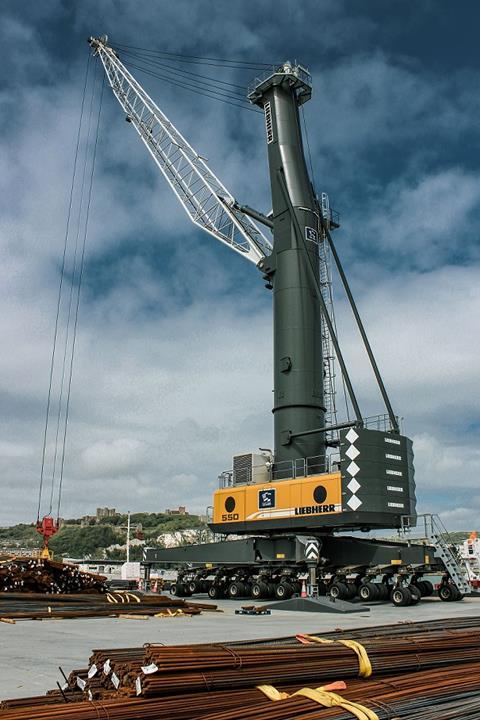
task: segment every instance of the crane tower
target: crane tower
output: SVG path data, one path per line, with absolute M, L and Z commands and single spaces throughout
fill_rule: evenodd
M 199 567 L 197 571 L 185 570 L 177 586 L 178 595 L 203 586 L 215 598 L 226 586 L 233 597 L 235 588 L 250 588 L 254 597 L 267 596 L 273 587 L 277 598 L 292 595 L 301 572 L 308 566 L 312 587 L 326 568 L 335 581 L 347 566 L 355 567 L 363 583 L 372 567 L 389 567 L 388 577 L 392 578 L 398 566 L 416 565 L 416 577 L 431 563 L 432 548 L 339 535 L 340 531 L 411 527 L 416 521 L 416 509 L 412 442 L 401 434 L 330 233 L 338 225 L 325 194 L 317 198 L 306 167 L 298 108 L 312 97 L 311 74 L 301 65 L 286 63 L 271 68 L 249 88 L 248 99 L 264 113 L 273 212 L 267 216 L 238 202 L 129 72 L 105 37 L 89 39 L 90 46 L 100 59 L 117 100 L 192 221 L 256 265 L 273 296 L 274 452 L 238 453 L 233 459 L 233 468 L 220 474 L 220 488 L 215 492 L 210 526 L 223 540 L 203 545 L 147 550 L 145 557 L 148 562 L 183 563 Z M 326 246 L 332 252 L 387 410 L 383 420 L 372 428 L 361 412 L 322 289 Z M 356 418 L 332 425 L 325 351 L 325 337 L 332 343 Z M 223 542 L 232 532 L 246 538 Z M 332 447 L 338 456 L 326 452 Z

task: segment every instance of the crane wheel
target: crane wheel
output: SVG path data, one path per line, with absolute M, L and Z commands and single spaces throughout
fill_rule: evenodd
M 271 582 L 267 583 L 268 590 L 267 597 L 275 597 L 275 587 L 276 587 L 274 582 Z
M 262 581 L 258 581 L 252 585 L 251 594 L 254 599 L 261 599 L 269 597 L 269 589 L 268 584 Z
M 366 602 L 377 600 L 380 596 L 380 592 L 376 584 L 372 582 L 366 582 L 359 587 L 358 594 L 361 599 Z
M 394 606 L 400 607 L 409 606 L 412 602 L 412 595 L 408 587 L 398 587 L 393 590 L 391 594 L 391 599 Z
M 381 582 L 383 583 L 375 583 L 378 595 L 378 599 L 381 600 L 385 601 L 389 599 L 390 594 L 390 590 L 389 586 L 385 583 Z
M 284 600 L 288 599 L 292 596 L 293 592 L 292 586 L 288 583 L 280 582 L 275 588 L 275 595 L 276 599 L 280 600 Z
M 349 589 L 347 584 L 340 582 L 336 581 L 331 585 L 329 591 L 329 595 L 334 599 L 346 600 L 349 596 Z
M 454 601 L 459 601 L 463 600 L 465 596 L 464 596 L 456 586 L 453 586 L 454 594 L 453 602 Z
M 409 585 L 408 588 L 412 596 L 412 603 L 410 603 L 414 605 L 416 604 L 420 601 L 422 596 L 420 588 L 415 585 Z
M 228 590 L 228 596 L 232 599 L 236 599 L 242 597 L 247 597 L 249 594 L 247 585 L 245 583 L 238 581 L 234 581 L 229 584 Z
M 459 600 L 463 598 L 462 594 L 459 591 L 454 585 L 446 584 L 442 584 L 438 590 L 438 596 L 442 601 L 446 602 L 450 602 Z
M 225 597 L 225 593 L 224 592 L 219 586 L 215 585 L 211 585 L 208 590 L 208 595 L 212 600 L 219 599 Z
M 188 586 L 181 582 L 178 581 L 172 585 L 170 590 L 171 594 L 180 597 L 186 597 L 191 594 L 189 591 Z
M 350 600 L 356 597 L 357 595 L 357 588 L 354 583 L 346 583 L 347 587 L 348 594 L 346 599 Z
M 423 597 L 428 597 L 432 595 L 433 595 L 434 589 L 433 585 L 430 581 L 426 580 L 421 580 L 417 582 L 417 586 L 419 587 Z
M 319 596 L 326 596 L 328 593 L 328 586 L 326 582 L 322 580 L 321 579 L 318 583 L 318 592 Z

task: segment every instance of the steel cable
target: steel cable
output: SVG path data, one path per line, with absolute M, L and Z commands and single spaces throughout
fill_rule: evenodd
M 96 162 L 102 105 L 105 85 L 105 76 L 102 74 L 102 80 L 100 97 L 97 116 L 95 136 L 88 191 L 81 255 L 78 280 L 72 340 L 65 412 L 64 429 L 62 448 L 60 477 L 58 495 L 58 508 L 57 517 L 60 517 L 60 510 L 64 473 L 67 432 L 69 416 L 73 371 L 74 361 L 78 324 L 81 291 L 84 269 L 86 244 L 88 235 L 89 223 L 95 167 Z
M 74 160 L 67 215 L 59 286 L 55 322 L 53 344 L 51 358 L 46 408 L 46 412 L 43 441 L 37 515 L 37 523 L 39 522 L 40 516 L 44 475 L 47 439 L 51 400 L 56 349 L 62 293 L 69 233 L 75 183 L 78 156 L 83 118 L 86 94 L 90 63 L 90 54 L 87 61 L 80 113 L 74 157 Z
M 263 114 L 262 111 L 257 109 L 252 106 L 248 105 L 246 101 L 242 105 L 240 99 L 237 100 L 230 95 L 225 94 L 220 91 L 210 90 L 201 90 L 196 86 L 194 87 L 189 84 L 177 80 L 161 74 L 157 73 L 150 69 L 144 68 L 133 63 L 127 62 L 123 64 L 128 68 L 133 68 L 162 81 L 169 83 L 199 95 L 222 102 L 228 105 L 259 114 Z
M 122 51 L 139 51 L 151 55 L 170 58 L 178 62 L 206 65 L 213 63 L 220 63 L 216 66 L 231 69 L 259 70 L 268 69 L 277 63 L 268 63 L 227 59 L 223 58 L 205 57 L 173 53 L 123 44 L 119 43 L 115 43 L 112 47 Z

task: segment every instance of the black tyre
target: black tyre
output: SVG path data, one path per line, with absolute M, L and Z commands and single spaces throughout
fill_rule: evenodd
M 301 583 L 297 581 L 295 581 L 290 583 L 292 587 L 293 591 L 294 594 L 299 595 L 301 594 Z
M 375 601 L 373 600 L 379 599 L 379 592 L 378 588 L 376 584 L 372 582 L 368 582 L 363 584 L 359 587 L 358 594 L 361 599 L 366 602 Z
M 391 594 L 391 598 L 393 605 L 400 607 L 409 606 L 412 602 L 412 595 L 410 591 L 407 587 L 398 587 L 393 589 Z
M 350 600 L 356 597 L 357 595 L 357 588 L 355 584 L 353 583 L 347 583 L 347 599 Z
M 432 583 L 430 581 L 426 580 L 422 580 L 417 582 L 417 584 L 420 588 L 423 597 L 430 597 L 434 592 L 434 587 Z
M 170 594 L 176 596 L 178 596 L 177 591 L 178 590 L 177 583 L 173 583 L 170 587 Z
M 254 599 L 258 599 L 267 598 L 269 594 L 269 587 L 264 581 L 260 581 L 253 584 L 251 590 L 251 594 Z
M 188 595 L 188 591 L 186 586 L 184 583 L 180 582 L 177 581 L 175 588 L 175 592 L 174 594 L 179 597 L 185 597 Z
M 176 586 L 176 595 L 180 597 L 187 597 L 191 595 L 192 594 L 189 589 L 189 587 L 187 583 L 177 581 Z
M 287 583 L 282 582 L 275 586 L 275 597 L 279 600 L 285 600 L 291 597 L 293 593 L 293 589 L 291 585 Z
M 267 582 L 268 590 L 268 597 L 272 597 L 271 598 L 275 597 L 275 588 L 276 586 L 274 582 L 269 582 L 268 584 Z
M 244 587 L 242 582 L 234 581 L 229 584 L 228 590 L 228 596 L 232 599 L 237 599 L 244 596 Z
M 457 597 L 457 592 L 458 594 L 457 588 L 453 586 L 448 584 L 444 584 L 439 587 L 438 593 L 439 599 L 445 602 L 449 602 L 454 601 Z
M 328 591 L 328 587 L 326 583 L 322 580 L 321 579 L 318 583 L 318 592 L 319 596 L 326 596 Z
M 454 596 L 453 601 L 460 601 L 464 599 L 464 596 L 456 586 L 453 586 L 454 592 Z
M 224 593 L 222 589 L 218 586 L 213 584 L 209 587 L 208 592 L 208 596 L 212 599 L 219 599 L 224 597 Z
M 337 599 L 345 600 L 349 595 L 349 589 L 346 583 L 336 581 L 330 586 L 329 593 L 332 598 Z
M 254 600 L 260 600 L 263 598 L 267 597 L 268 593 L 268 585 L 261 581 L 256 583 L 253 583 L 252 588 L 252 596 Z
M 427 593 L 427 589 L 425 585 L 424 586 L 424 581 L 420 580 L 413 584 L 418 588 L 420 592 L 422 597 L 425 597 Z
M 412 596 L 412 604 L 416 604 L 420 601 L 422 596 L 420 588 L 415 585 L 409 585 L 408 588 L 409 589 Z
M 190 593 L 190 594 L 194 594 L 198 592 L 200 592 L 199 583 L 195 580 L 188 583 L 188 589 Z
M 388 600 L 390 596 L 390 587 L 385 583 L 377 583 L 376 586 L 378 593 L 378 599 L 384 601 Z

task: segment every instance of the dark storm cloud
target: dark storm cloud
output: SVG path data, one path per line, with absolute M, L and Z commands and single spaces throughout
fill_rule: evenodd
M 478 477 L 478 361 L 480 342 L 473 326 L 480 312 L 478 238 L 480 204 L 478 110 L 478 55 L 475 34 L 480 12 L 475 3 L 402 2 L 313 0 L 249 2 L 91 0 L 20 3 L 2 2 L 3 73 L 0 78 L 0 252 L 0 344 L 0 462 L 4 500 L 0 522 L 33 519 L 58 276 L 77 123 L 90 34 L 108 33 L 112 41 L 171 52 L 268 62 L 294 58 L 311 67 L 315 92 L 305 111 L 317 189 L 328 191 L 343 220 L 337 239 L 395 404 L 416 439 L 417 478 L 421 502 L 430 503 L 434 488 L 436 511 L 453 505 L 445 489 L 453 480 L 462 490 L 448 520 L 466 527 L 474 523 L 480 500 L 466 501 Z M 208 505 L 218 472 L 229 466 L 231 453 L 271 445 L 271 301 L 253 267 L 209 237 L 194 230 L 109 93 L 105 93 L 74 381 L 65 485 L 65 515 L 77 515 L 105 503 L 138 510 L 180 503 L 187 496 L 198 511 Z M 262 118 L 141 76 L 139 80 L 237 198 L 267 212 L 270 202 Z M 366 412 L 379 411 L 367 370 L 343 303 L 338 301 L 341 335 Z M 239 71 L 227 77 L 245 85 L 252 77 Z

